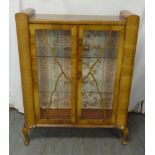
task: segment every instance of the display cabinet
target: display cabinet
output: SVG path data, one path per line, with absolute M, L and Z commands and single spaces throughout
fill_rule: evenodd
M 29 144 L 29 139 L 28 132 L 30 128 L 39 127 L 71 127 L 94 128 L 119 128 L 122 132 L 122 143 L 126 145 L 126 138 L 128 134 L 127 121 L 128 105 L 129 101 L 134 59 L 136 48 L 139 21 L 139 17 L 128 11 L 121 11 L 119 16 L 93 16 L 71 15 L 49 15 L 35 14 L 35 9 L 27 9 L 16 14 L 16 22 L 21 74 L 24 108 L 25 123 L 23 128 L 23 132 L 25 139 L 25 144 Z

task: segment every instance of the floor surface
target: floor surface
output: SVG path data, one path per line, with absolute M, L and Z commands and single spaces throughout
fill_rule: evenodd
M 22 130 L 24 120 L 23 115 L 16 111 L 11 109 L 10 112 L 10 117 L 9 126 L 10 128 L 9 133 L 10 139 L 9 143 L 10 151 L 10 155 L 144 155 L 145 153 L 145 115 L 139 114 L 129 113 L 128 122 L 129 132 L 128 145 L 122 145 L 120 142 L 120 131 L 115 129 L 87 129 L 65 128 L 39 128 L 31 129 L 30 134 L 30 143 L 27 147 L 23 143 L 23 136 L 21 133 L 21 128 Z

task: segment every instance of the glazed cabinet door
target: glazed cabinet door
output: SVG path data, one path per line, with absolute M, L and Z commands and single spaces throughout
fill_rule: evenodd
M 36 118 L 37 124 L 48 124 L 55 123 L 53 124 L 64 123 L 75 123 L 75 104 L 76 76 L 76 45 L 77 39 L 76 41 L 77 30 L 76 26 L 66 25 L 35 24 L 31 24 L 30 27 L 31 49 L 32 66 L 33 76 L 35 107 Z
M 124 26 L 100 26 L 90 25 L 88 26 L 84 25 L 79 27 L 79 45 L 78 68 L 78 113 L 77 111 L 78 117 L 78 123 L 83 124 L 98 124 L 115 125 L 115 118 L 117 110 L 117 105 L 119 85 L 121 70 L 121 66 L 123 54 L 124 30 Z

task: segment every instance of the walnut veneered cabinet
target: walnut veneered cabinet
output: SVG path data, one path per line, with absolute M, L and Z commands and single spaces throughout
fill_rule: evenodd
M 139 17 L 128 11 L 121 11 L 120 16 L 98 16 L 66 15 L 47 15 L 35 14 L 35 9 L 27 9 L 16 14 L 16 20 L 18 43 L 23 94 L 25 122 L 23 132 L 25 139 L 25 144 L 29 144 L 28 132 L 30 128 L 39 127 L 77 127 L 94 128 L 98 127 L 105 128 L 118 128 L 122 130 L 122 143 L 126 145 L 126 136 L 128 135 L 127 120 L 128 107 L 132 77 L 138 30 L 139 22 Z

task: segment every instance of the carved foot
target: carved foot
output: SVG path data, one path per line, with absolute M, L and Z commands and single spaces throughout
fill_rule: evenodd
M 23 132 L 24 138 L 24 144 L 27 145 L 29 144 L 29 135 L 28 137 L 29 128 L 23 127 L 22 134 Z
M 122 136 L 121 143 L 124 145 L 128 144 L 127 143 L 128 130 L 128 128 L 124 128 L 122 131 Z

